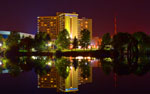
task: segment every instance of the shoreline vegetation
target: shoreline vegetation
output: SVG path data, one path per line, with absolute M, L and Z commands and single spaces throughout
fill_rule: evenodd
M 52 62 L 56 62 L 56 66 L 59 71 L 61 76 L 65 78 L 68 76 L 68 72 L 65 70 L 70 70 L 67 68 L 69 68 L 73 65 L 75 68 L 80 67 L 82 68 L 83 72 L 86 72 L 85 69 L 89 69 L 90 61 L 87 60 L 90 58 L 89 60 L 96 59 L 100 60 L 103 69 L 106 74 L 108 74 L 112 71 L 118 74 L 118 75 L 122 75 L 136 72 L 138 75 L 142 75 L 148 72 L 150 68 L 146 66 L 150 66 L 149 60 L 150 52 L 150 36 L 149 36 L 142 32 L 136 32 L 133 34 L 124 33 L 120 32 L 115 35 L 111 37 L 109 33 L 104 34 L 102 38 L 102 42 L 99 48 L 99 49 L 88 48 L 90 42 L 88 38 L 88 42 L 86 39 L 78 40 L 75 37 L 74 40 L 70 40 L 70 38 L 68 38 L 68 35 L 66 30 L 62 31 L 65 32 L 66 36 L 62 33 L 55 42 L 50 39 L 50 36 L 45 33 L 38 33 L 36 34 L 34 40 L 30 37 L 22 38 L 21 39 L 17 33 L 18 32 L 12 32 L 8 38 L 3 41 L 3 45 L 1 48 L 1 56 L 3 56 L 1 60 L 3 65 L 4 66 L 0 69 L 6 68 L 11 69 L 13 70 L 9 72 L 14 76 L 19 74 L 22 70 L 27 71 L 34 69 L 34 71 L 38 74 L 43 75 L 50 71 L 52 67 Z M 85 73 L 83 73 L 83 77 L 88 77 L 89 73 L 89 72 Z M 73 47 L 70 50 L 70 45 L 71 43 Z M 129 71 L 124 73 L 124 71 L 124 69 Z M 63 38 L 63 42 L 60 38 L 65 37 L 67 38 Z M 79 50 L 78 46 L 82 46 Z M 121 70 L 123 71 L 121 74 L 120 71 Z
M 35 36 L 34 38 L 28 37 L 24 37 L 20 38 L 20 35 L 16 32 L 11 32 L 7 39 L 4 39 L 1 34 L 0 36 L 1 46 L 0 52 L 2 56 L 10 57 L 17 56 L 54 56 L 58 57 L 65 56 L 70 56 L 74 57 L 78 56 L 82 56 L 101 57 L 113 57 L 121 55 L 127 55 L 128 57 L 132 57 L 138 55 L 143 55 L 141 54 L 148 55 L 150 54 L 150 36 L 140 31 L 132 34 L 120 32 L 112 36 L 108 33 L 107 33 L 103 35 L 101 44 L 98 49 L 92 48 L 87 47 L 90 46 L 90 34 L 88 30 L 83 30 L 81 35 L 81 39 L 78 40 L 76 37 L 72 40 L 71 39 L 69 36 L 68 32 L 65 28 L 63 31 L 59 33 L 57 39 L 54 41 L 52 41 L 50 35 L 44 32 L 38 32 Z M 80 45 L 80 49 L 79 47 Z

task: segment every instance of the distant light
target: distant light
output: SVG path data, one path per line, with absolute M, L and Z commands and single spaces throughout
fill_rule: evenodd
M 1 60 L 0 63 L 1 66 L 3 64 Z
M 85 64 L 86 65 L 88 65 L 87 61 Z
M 81 46 L 78 46 L 78 49 L 81 49 Z
M 48 43 L 47 47 L 48 45 L 50 47 L 52 44 L 53 43 Z
M 0 47 L 2 47 L 2 43 L 0 43 Z
M 89 44 L 88 49 L 91 49 L 91 46 Z
M 85 80 L 88 80 L 88 78 L 85 78 Z
M 75 58 L 78 59 L 80 60 L 84 58 L 82 56 L 78 56 L 78 57 Z
M 108 62 L 112 62 L 112 60 L 109 56 L 108 58 L 104 58 L 103 60 Z
M 79 89 L 77 88 L 68 88 L 70 89 L 65 89 L 66 91 L 77 90 Z
M 47 64 L 47 65 L 52 66 L 52 63 L 49 61 Z
M 87 57 L 87 59 L 91 59 L 91 57 Z
M 72 43 L 71 45 L 70 43 L 70 49 L 74 48 L 73 47 Z
M 30 57 L 33 59 L 37 59 L 37 57 L 35 56 Z
M 71 67 L 70 65 L 70 69 L 73 69 L 72 65 Z

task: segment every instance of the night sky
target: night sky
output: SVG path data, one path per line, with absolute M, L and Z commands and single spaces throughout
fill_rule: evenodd
M 130 32 L 143 31 L 147 33 L 150 31 L 150 1 L 148 0 L 1 0 L 0 5 L 0 30 L 8 30 L 21 32 L 36 33 L 37 31 L 37 16 L 55 16 L 57 11 L 58 12 L 77 12 L 79 15 L 79 17 L 83 17 L 92 18 L 93 20 L 93 36 L 102 36 L 103 33 L 109 32 L 112 34 L 114 31 L 114 15 L 117 15 L 117 31 L 120 32 Z

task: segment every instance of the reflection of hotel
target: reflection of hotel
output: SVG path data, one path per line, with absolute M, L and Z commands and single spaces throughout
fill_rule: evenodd
M 71 39 L 75 38 L 74 37 L 78 38 L 79 37 L 80 39 L 81 35 L 80 37 L 80 31 L 84 29 L 88 29 L 90 31 L 91 35 L 90 35 L 92 39 L 92 19 L 82 18 L 83 19 L 78 19 L 78 14 L 74 12 L 72 13 L 64 13 L 58 12 L 57 11 L 56 16 L 39 16 L 38 19 L 38 28 L 37 26 L 38 30 L 36 31 L 41 32 L 46 32 L 51 35 L 52 40 L 53 39 L 56 39 L 59 32 L 60 32 L 65 29 L 67 30 L 70 35 Z
M 55 67 L 52 67 L 51 70 L 51 72 L 46 74 L 47 75 L 39 76 L 38 74 L 38 88 L 57 88 L 58 79 L 58 75 L 57 71 Z
M 67 78 L 65 79 L 61 77 L 59 79 L 60 81 L 59 86 L 59 90 L 63 92 L 73 92 L 78 91 L 78 67 L 75 71 L 75 68 L 71 67 L 70 72 Z
M 71 67 L 69 75 L 65 80 L 63 77 L 59 76 L 57 72 L 56 67 L 52 67 L 51 72 L 46 74 L 47 75 L 39 76 L 38 74 L 38 88 L 57 88 L 58 91 L 65 92 L 73 92 L 78 91 L 78 69 L 75 70 L 72 66 L 72 69 Z
M 90 76 L 89 77 L 84 79 L 85 78 L 81 77 L 81 68 L 79 71 L 79 85 L 90 83 L 92 83 L 92 67 L 90 67 Z
M 52 67 L 51 72 L 46 75 L 40 76 L 38 76 L 38 88 L 57 88 L 57 91 L 64 92 L 77 92 L 78 90 L 78 85 L 89 83 L 92 83 L 92 69 L 90 66 L 90 77 L 89 77 L 85 79 L 84 80 L 82 76 L 81 78 L 81 69 L 79 68 L 78 67 L 75 71 L 75 68 L 71 66 L 70 69 L 70 71 L 68 77 L 66 79 L 62 77 L 59 75 L 58 74 L 57 69 L 54 67 Z

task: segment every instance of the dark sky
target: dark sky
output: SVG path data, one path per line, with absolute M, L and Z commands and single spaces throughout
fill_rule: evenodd
M 118 32 L 130 32 L 143 31 L 148 33 L 150 30 L 150 1 L 148 0 L 1 0 L 0 5 L 0 30 L 13 30 L 21 32 L 36 33 L 37 29 L 37 23 L 36 25 L 37 16 L 52 16 L 56 15 L 56 12 L 77 12 L 79 15 L 79 17 L 83 17 L 92 18 L 93 20 L 93 35 L 96 36 L 102 36 L 103 33 L 109 32 L 112 34 L 114 30 L 114 24 L 113 20 L 115 13 L 117 16 L 117 26 Z

